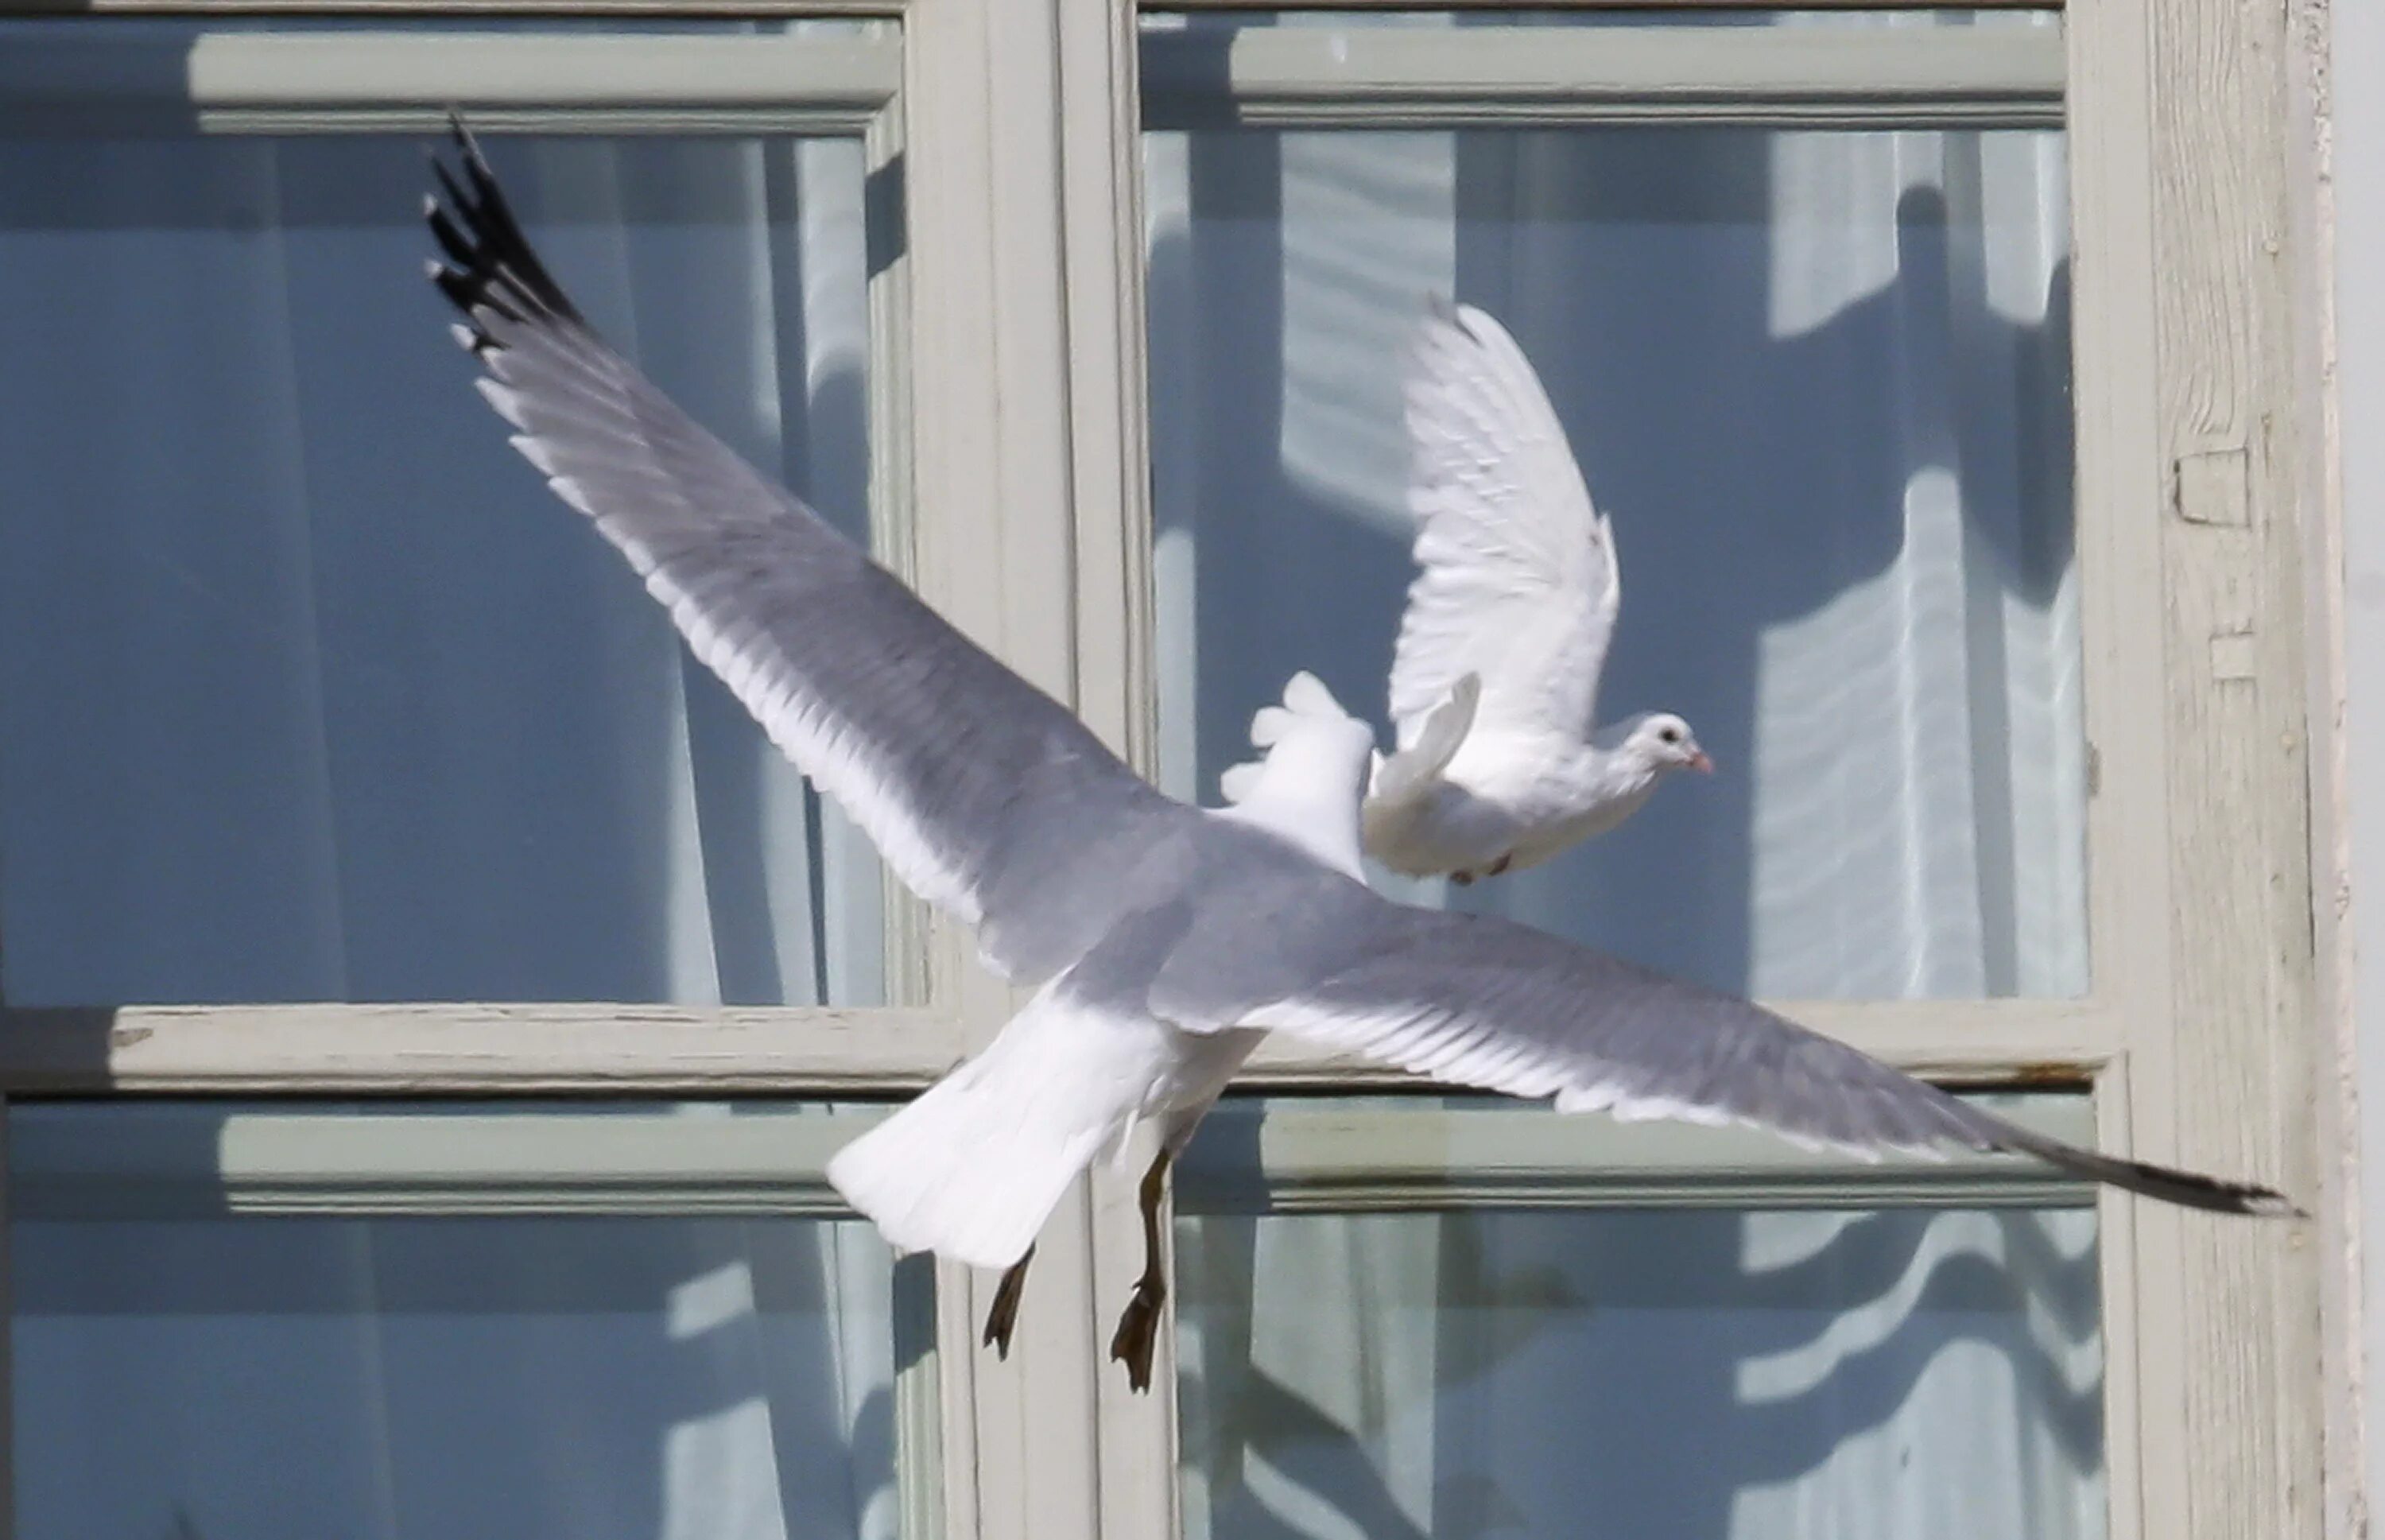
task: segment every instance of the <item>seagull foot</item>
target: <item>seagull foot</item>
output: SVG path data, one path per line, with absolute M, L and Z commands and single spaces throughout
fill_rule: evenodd
M 982 1343 L 995 1348 L 997 1357 L 1005 1360 L 1023 1293 L 1023 1283 L 1033 1253 L 1031 1249 L 1003 1273 L 988 1311 Z
M 1131 1388 L 1138 1393 L 1147 1392 L 1150 1384 L 1156 1336 L 1166 1293 L 1163 1283 L 1148 1276 L 1137 1282 L 1132 1296 L 1121 1316 L 1111 1346 L 1111 1358 L 1126 1365 Z
M 1460 870 L 1450 873 L 1450 882 L 1458 886 L 1469 886 L 1475 881 L 1472 872 Z
M 1497 876 L 1505 873 L 1510 868 L 1514 854 L 1511 852 L 1499 858 L 1487 870 L 1486 876 Z

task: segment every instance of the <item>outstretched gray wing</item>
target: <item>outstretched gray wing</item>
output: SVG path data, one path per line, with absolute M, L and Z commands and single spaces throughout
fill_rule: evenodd
M 1803 1142 L 1865 1154 L 1961 1148 L 2029 1154 L 2075 1174 L 2172 1202 L 2220 1211 L 2292 1213 L 2291 1205 L 2269 1190 L 2097 1154 L 2027 1131 L 1742 999 L 1711 992 L 1495 918 L 1394 907 L 1348 884 L 1330 888 L 1312 877 L 1305 899 L 1277 908 L 1272 921 L 1196 924 L 1156 971 L 1152 1008 L 1196 1031 L 1242 1024 L 1276 1029 L 1442 1080 L 1526 1097 L 1554 1097 L 1559 1110 L 1604 1110 L 1620 1118 L 1746 1123 Z
M 1067 710 L 970 643 L 801 503 L 697 425 L 586 324 L 527 243 L 475 144 L 458 129 L 463 181 L 436 167 L 446 205 L 431 200 L 426 213 L 448 264 L 431 264 L 433 281 L 471 322 L 464 337 L 489 371 L 480 389 L 518 432 L 511 442 L 631 561 L 702 661 L 721 677 L 782 750 L 865 830 L 900 879 L 928 900 L 980 931 L 986 958 L 1011 978 L 1038 978 L 1064 965 L 1099 932 L 1104 874 L 1128 865 L 1153 829 L 1192 815 L 1137 779 Z

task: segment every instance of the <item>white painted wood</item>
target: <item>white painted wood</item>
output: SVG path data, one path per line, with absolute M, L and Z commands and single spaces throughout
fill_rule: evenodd
M 229 15 L 356 16 L 386 19 L 439 16 L 486 19 L 514 16 L 536 18 L 643 18 L 684 20 L 694 15 L 732 14 L 739 17 L 897 17 L 904 11 L 904 0 L 738 0 L 732 10 L 693 6 L 685 0 L 0 0 L 0 16 L 104 15 L 149 16 Z
M 965 1034 L 955 1018 L 920 1009 L 687 1008 L 655 1006 L 490 1005 L 440 1006 L 126 1007 L 112 1010 L 0 1010 L 0 1087 L 11 1092 L 401 1095 L 467 1093 L 604 1092 L 627 1096 L 811 1092 L 826 1095 L 918 1088 L 960 1059 Z
M 919 567 L 917 415 L 913 399 L 914 342 L 906 193 L 907 164 L 905 115 L 898 101 L 874 114 L 865 133 L 865 238 L 868 252 L 870 476 L 868 493 L 872 554 L 882 565 L 917 585 Z M 932 916 L 927 905 L 881 869 L 880 902 L 885 928 L 884 1000 L 893 1006 L 929 1005 L 939 1000 L 931 960 Z
M 643 131 L 862 132 L 899 85 L 901 44 L 891 29 L 858 32 L 601 36 L 397 31 L 203 33 L 195 39 L 56 36 L 14 41 L 0 56 L 0 131 L 48 132 L 141 131 L 180 127 L 226 132 L 436 131 L 452 106 L 492 126 L 573 132 Z
M 2130 1059 L 2139 1149 L 2154 1158 L 2257 1176 L 2314 1196 L 2311 928 L 2296 457 L 2289 287 L 2286 281 L 2284 11 L 2209 0 L 2171 0 L 2144 6 L 2152 80 L 2149 253 L 2154 295 L 2157 464 L 2173 476 L 2199 457 L 2241 453 L 2244 504 L 2238 519 L 2229 488 L 2210 519 L 2179 505 L 2152 513 L 2133 545 L 2138 560 L 2158 554 L 2162 581 L 2162 689 L 2140 702 L 2161 711 L 2161 782 L 2168 813 L 2166 1008 L 2145 1017 Z M 2316 1277 L 2305 1227 L 2229 1225 L 2172 1211 L 2138 1215 L 2146 1530 L 2215 1535 L 2314 1534 L 2321 1524 Z
M 2077 1207 L 2095 1202 L 2094 1187 L 2029 1160 L 2004 1157 L 1892 1158 L 1874 1163 L 1807 1151 L 1754 1131 L 1659 1123 L 1622 1124 L 1602 1115 L 1567 1116 L 1519 1108 L 1467 1109 L 1305 1107 L 1221 1108 L 1210 1138 L 1195 1140 L 1180 1171 L 1177 1200 L 1185 1210 L 1206 1213 L 1354 1212 L 1484 1206 L 1580 1208 L 1680 1208 Z M 2079 1144 L 2095 1143 L 2094 1115 L 2086 1096 L 2038 1096 L 1981 1097 L 1986 1105 L 2032 1129 Z M 1259 1155 L 1255 1169 L 1246 1153 L 1254 1121 Z
M 919 578 L 922 595 L 973 637 L 1057 699 L 1073 700 L 1076 654 L 1067 328 L 1055 48 L 1057 0 L 985 0 L 968 5 L 921 4 L 909 20 L 905 97 L 916 358 L 914 397 L 920 461 Z M 1096 1321 L 1088 1201 L 1081 1184 L 1061 1203 L 1042 1234 L 1013 1348 L 1005 1362 L 977 1346 L 995 1275 L 947 1266 L 940 1340 L 947 1365 L 947 1524 L 951 1533 L 1009 1540 L 1092 1535 L 1097 1530 Z M 940 927 L 935 998 L 955 1002 L 970 1044 L 990 1040 L 1018 1002 L 971 961 L 966 938 Z
M 1928 1079 L 1956 1083 L 2028 1082 L 2084 1086 L 2127 1042 L 2128 1018 L 2118 1008 L 2101 1000 L 2060 1001 L 1987 999 L 1972 1001 L 1853 1001 L 1773 1002 L 1774 1008 L 1799 1022 Z M 1417 1088 L 1424 1081 L 1347 1054 L 1318 1052 L 1295 1038 L 1279 1035 L 1262 1044 L 1237 1084 L 1275 1088 Z
M 1783 6 L 1775 0 L 1538 0 L 1528 8 L 1536 12 L 1745 11 L 1770 14 L 1786 8 L 1803 11 L 1868 11 L 1914 7 L 1900 0 L 1800 0 L 1792 6 Z M 1280 0 L 1161 0 L 1144 7 L 1152 12 L 1275 12 L 1289 8 Z M 1402 8 L 1405 0 L 1305 0 L 1295 8 L 1304 12 L 1363 12 Z M 1971 0 L 1959 10 L 2063 10 L 2061 0 Z M 1517 0 L 1434 0 L 1431 9 L 1447 12 L 1483 12 L 1518 9 Z
M 1148 686 L 1153 639 L 1143 262 L 1136 10 L 1127 0 L 1055 8 L 1068 395 L 1075 550 L 1075 682 L 1080 714 L 1146 774 L 1155 768 L 1156 702 Z M 1163 1321 L 1150 1394 L 1136 1394 L 1106 1354 L 1107 1334 L 1144 1264 L 1137 1187 L 1157 1143 L 1145 1129 L 1117 1163 L 1099 1166 L 1089 1177 L 1099 1530 L 1114 1536 L 1176 1533 L 1176 1409 L 1172 1312 Z
M 2100 1288 L 2098 1312 L 2104 1363 L 2104 1451 L 2107 1506 L 2106 1534 L 2115 1540 L 2129 1540 L 2160 1533 L 2146 1527 L 2142 1498 L 2143 1473 L 2157 1466 L 2166 1469 L 2167 1448 L 2157 1460 L 2147 1449 L 2148 1422 L 2142 1412 L 2141 1363 L 2147 1346 L 2134 1212 L 2147 1206 L 2108 1187 L 2098 1196 L 2096 1250 Z M 2125 1053 L 2107 1063 L 2098 1077 L 2092 1103 L 2100 1144 L 2109 1148 L 2132 1148 L 2130 1065 Z
M 1135 7 L 1126 0 L 1063 8 L 1058 28 L 1067 291 L 1068 357 L 1076 551 L 1077 687 L 1080 715 L 1145 775 L 1155 773 L 1156 703 L 1151 682 L 1155 592 L 1151 568 L 1149 441 L 1141 131 L 1138 114 L 1138 37 Z
M 2325 854 L 2320 957 L 2340 1096 L 2328 1162 L 2336 1183 L 2323 1253 L 2335 1283 L 2323 1353 L 2329 1386 L 2328 1534 L 2331 1540 L 2363 1540 L 2385 1495 L 2385 1419 L 2371 1403 L 2385 1344 L 2385 447 L 2373 428 L 2385 415 L 2385 101 L 2363 87 L 2385 56 L 2385 12 L 2374 6 L 2314 2 L 2294 7 L 2308 27 L 2300 54 L 2311 72 L 2312 221 L 2326 240 L 2306 321 L 2316 350 L 2306 385 L 2326 430 L 2311 471 L 2325 515 L 2312 545 L 2314 707 L 2315 847 Z
M 1627 28 L 1514 27 L 1453 29 L 1300 27 L 1152 31 L 1143 42 L 1144 123 L 1157 129 L 1235 123 L 1298 127 L 1363 124 L 1504 125 L 1648 121 L 1890 126 L 2058 126 L 2062 120 L 2064 45 L 2058 30 L 1699 28 L 1650 25 Z
M 2340 466 L 2343 448 L 2336 375 L 2336 203 L 2330 177 L 2329 0 L 2294 0 L 2289 6 L 2292 100 L 2288 188 L 2295 320 L 2296 411 L 2305 428 L 2299 439 L 2297 499 L 2306 511 L 2303 541 L 2310 771 L 2310 831 L 2317 1107 L 2315 1131 L 2318 1158 L 2316 1218 L 2324 1397 L 2320 1435 L 2325 1460 L 2322 1532 L 2332 1540 L 2354 1540 L 2365 1523 L 2366 1429 L 2364 1401 L 2366 1367 L 2360 1196 L 2361 1147 L 2357 919 L 2349 907 L 2354 870 L 2349 797 L 2354 776 L 2346 688 L 2347 559 Z
M 591 1112 L 562 1107 L 481 1113 L 448 1109 L 352 1113 L 239 1109 L 202 1101 L 123 1106 L 109 1114 L 105 1138 L 96 1137 L 90 1109 L 16 1105 L 8 1130 L 12 1211 L 19 1219 L 167 1219 L 224 1214 L 775 1214 L 830 1218 L 852 1217 L 824 1178 L 829 1157 L 884 1115 L 883 1109 Z

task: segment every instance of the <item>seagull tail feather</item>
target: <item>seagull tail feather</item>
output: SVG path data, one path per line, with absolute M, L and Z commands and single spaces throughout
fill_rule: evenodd
M 890 1118 L 840 1150 L 828 1166 L 829 1182 L 854 1209 L 871 1221 L 898 1252 L 926 1251 L 983 1268 L 1005 1268 L 1023 1256 L 1070 1183 L 1118 1133 L 1117 1118 L 1073 1118 L 1050 1104 L 1051 1060 L 1036 1049 L 1051 1036 L 1035 1030 L 1032 1007 L 984 1052 L 941 1080 Z

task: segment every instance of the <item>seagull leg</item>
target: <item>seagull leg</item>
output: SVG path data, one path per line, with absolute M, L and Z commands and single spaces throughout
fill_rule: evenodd
M 1495 876 L 1503 874 L 1509 870 L 1514 854 L 1510 852 L 1500 857 L 1487 870 L 1486 876 Z
M 988 1311 L 982 1342 L 996 1348 L 998 1358 L 1005 1359 L 1023 1293 L 1024 1281 L 1035 1248 L 1030 1245 L 1027 1251 L 1004 1272 L 997 1285 L 993 1300 Z
M 1172 1159 L 1172 1150 L 1163 1146 L 1154 1159 L 1140 1185 L 1140 1203 L 1146 1253 L 1145 1268 L 1120 1319 L 1111 1346 L 1111 1357 L 1126 1365 L 1133 1391 L 1148 1391 L 1161 1309 L 1167 1296 L 1161 1248 L 1160 1210 L 1166 1175 Z
M 1455 884 L 1462 887 L 1470 885 L 1474 880 L 1473 873 L 1461 870 L 1451 873 L 1451 880 Z

